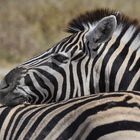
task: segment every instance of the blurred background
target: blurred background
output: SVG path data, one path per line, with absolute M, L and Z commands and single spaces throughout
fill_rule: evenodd
M 118 10 L 123 12 L 133 18 L 140 20 L 140 0 L 0 0 L 0 79 L 4 75 L 11 69 L 18 64 L 46 50 L 61 39 L 68 35 L 64 31 L 68 22 L 73 18 L 81 13 L 83 13 L 88 10 L 93 10 L 99 8 L 109 8 Z

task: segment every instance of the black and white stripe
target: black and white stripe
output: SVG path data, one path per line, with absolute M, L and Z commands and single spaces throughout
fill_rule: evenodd
M 102 9 L 96 11 L 87 13 L 71 21 L 69 25 L 68 30 L 71 34 L 44 53 L 38 56 L 33 58 L 17 67 L 18 68 L 26 70 L 24 76 L 20 75 L 21 77 L 19 81 L 16 85 L 14 89 L 10 91 L 10 93 L 26 97 L 28 102 L 35 103 L 48 103 L 56 101 L 66 100 L 71 98 L 95 93 L 113 91 L 131 90 L 140 91 L 140 28 L 138 24 L 133 20 L 128 19 L 126 16 L 115 11 Z M 5 82 L 5 77 L 1 85 L 1 91 L 9 86 L 10 81 Z M 9 95 L 7 95 L 6 99 L 5 103 L 7 104 L 9 101 Z M 11 78 L 15 76 L 16 74 L 8 76 Z M 5 97 L 1 96 L 2 101 L 3 99 Z
M 140 94 L 137 92 L 115 92 L 111 93 L 104 93 L 85 96 L 80 97 L 76 98 L 66 101 L 62 101 L 58 103 L 35 105 L 18 105 L 14 107 L 0 107 L 0 140 L 61 140 L 65 140 L 69 139 L 74 140 L 92 140 L 90 139 L 99 140 L 123 140 L 121 139 L 128 140 L 126 139 L 133 140 L 140 140 Z

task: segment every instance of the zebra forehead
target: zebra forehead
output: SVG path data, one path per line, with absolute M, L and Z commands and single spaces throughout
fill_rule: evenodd
M 127 16 L 124 14 L 120 12 L 115 10 L 105 9 L 96 9 L 98 10 L 90 11 L 85 12 L 87 13 L 82 14 L 76 18 L 72 19 L 68 24 L 66 31 L 70 33 L 77 33 L 77 32 L 86 30 L 86 29 L 91 26 L 89 25 L 94 25 L 94 23 L 98 22 L 98 21 L 107 16 L 113 15 L 115 16 L 117 20 L 117 24 L 119 25 L 121 24 L 125 26 L 125 25 L 128 26 L 134 25 L 135 26 L 140 30 L 140 27 L 137 20 L 136 19 L 132 19 Z

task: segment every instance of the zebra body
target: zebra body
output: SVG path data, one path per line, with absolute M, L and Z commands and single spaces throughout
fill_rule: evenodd
M 62 40 L 55 45 L 47 51 L 39 56 L 35 57 L 24 63 L 16 67 L 16 71 L 20 68 L 19 72 L 15 73 L 15 69 L 8 73 L 1 83 L 0 98 L 0 102 L 4 104 L 16 104 L 24 102 L 26 100 L 31 103 L 47 103 L 70 99 L 71 98 L 91 94 L 103 92 L 108 92 L 130 90 L 140 91 L 140 28 L 138 24 L 133 20 L 129 19 L 124 15 L 115 11 L 102 9 L 96 11 L 87 13 L 75 19 L 70 22 L 68 27 L 68 31 L 71 35 Z M 22 68 L 24 72 L 19 77 L 16 84 L 7 79 L 14 79 L 11 77 L 15 77 L 16 74 L 21 73 Z M 11 83 L 11 85 L 15 85 L 14 88 L 7 89 Z M 10 74 L 11 72 L 15 74 Z M 5 92 L 8 91 L 8 94 Z
M 47 104 L 33 105 L 18 105 L 14 107 L 2 107 L 1 105 L 0 112 L 0 132 L 1 140 L 62 140 L 67 140 L 65 139 L 74 140 L 92 140 L 90 139 L 99 140 L 123 140 L 121 139 L 128 140 L 140 140 L 140 94 L 137 92 L 113 92 L 111 93 L 103 93 L 85 96 L 80 97 L 68 100 L 69 101 L 62 101 L 58 103 Z

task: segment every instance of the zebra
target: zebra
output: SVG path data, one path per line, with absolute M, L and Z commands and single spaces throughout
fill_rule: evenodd
M 13 107 L 3 106 L 0 107 L 0 132 L 1 140 L 62 140 L 92 140 L 90 139 L 99 140 L 139 140 L 140 138 L 140 93 L 132 91 L 100 93 L 84 96 L 79 97 L 67 100 L 68 101 L 61 101 L 57 103 L 30 105 L 21 104 Z
M 28 102 L 33 104 L 44 103 L 59 102 L 57 101 L 67 100 L 71 98 L 97 93 L 119 91 L 140 91 L 140 27 L 137 21 L 129 18 L 125 15 L 114 10 L 104 9 L 99 9 L 94 11 L 90 11 L 74 19 L 68 24 L 67 31 L 70 35 L 63 39 L 51 48 L 45 52 L 19 65 L 5 76 L 1 82 L 0 87 L 0 102 L 7 105 L 13 105 L 25 102 Z

